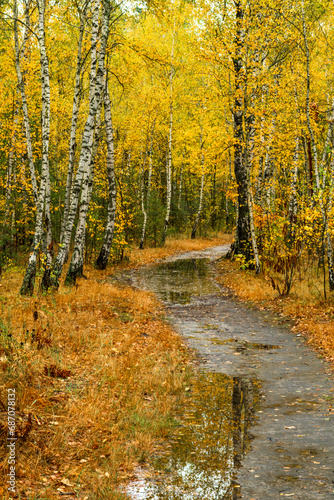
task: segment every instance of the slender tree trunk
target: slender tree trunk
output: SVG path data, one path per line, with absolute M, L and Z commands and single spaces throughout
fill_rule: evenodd
M 115 170 L 114 147 L 114 138 L 111 113 L 111 109 L 108 85 L 106 85 L 106 89 L 104 97 L 105 123 L 106 129 L 107 151 L 107 171 L 109 194 L 108 198 L 107 219 L 103 243 L 98 257 L 96 263 L 97 267 L 102 270 L 106 268 L 110 254 L 113 240 L 116 211 L 116 199 L 117 191 L 116 193 Z
M 165 244 L 167 233 L 167 229 L 169 224 L 171 204 L 172 186 L 171 187 L 172 169 L 172 150 L 173 128 L 173 88 L 174 68 L 173 63 L 174 55 L 175 33 L 175 26 L 174 26 L 171 55 L 170 80 L 170 117 L 169 126 L 168 149 L 168 160 L 166 166 L 167 197 L 166 204 L 166 212 L 164 224 L 164 228 L 162 240 L 162 244 Z
M 146 209 L 145 206 L 145 200 L 144 177 L 144 167 L 146 162 L 146 158 L 143 164 L 142 182 L 141 189 L 142 210 L 143 214 L 143 223 L 142 227 L 141 238 L 139 248 L 143 250 L 144 246 L 146 233 L 147 220 L 149 212 L 150 199 L 151 191 L 152 169 L 152 163 L 153 141 L 153 136 L 154 132 L 155 122 L 154 123 L 152 129 L 151 135 L 150 148 L 148 155 L 149 163 L 148 180 L 148 184 L 146 198 Z
M 316 188 L 318 193 L 320 188 L 320 184 L 318 166 L 318 157 L 317 150 L 314 133 L 311 123 L 310 114 L 310 54 L 307 37 L 307 32 L 305 16 L 304 4 L 304 0 L 302 0 L 302 9 L 303 31 L 304 40 L 306 57 L 307 83 L 306 105 L 306 111 L 307 125 L 310 138 L 309 148 L 312 149 L 314 165 L 314 171 L 316 183 Z M 310 182 L 312 183 L 312 172 L 310 167 Z M 309 151 L 309 157 L 310 163 L 312 159 L 311 155 L 311 151 Z M 312 184 L 311 188 L 312 191 Z
M 288 218 L 290 222 L 290 228 L 293 223 L 295 219 L 297 212 L 297 180 L 298 172 L 299 150 L 299 142 L 300 142 L 298 137 L 296 137 L 296 142 L 294 155 L 293 160 L 294 169 L 291 181 L 290 192 L 289 208 L 288 213 Z
M 249 213 L 249 221 L 253 254 L 254 254 L 255 266 L 256 274 L 259 274 L 261 270 L 260 261 L 257 243 L 256 236 L 254 220 L 253 211 L 253 206 L 254 204 L 252 190 L 250 174 L 253 161 L 254 149 L 254 138 L 255 132 L 253 124 L 254 115 L 251 115 L 251 119 L 248 117 L 248 143 L 245 149 L 246 149 L 247 173 L 248 173 L 247 192 L 247 197 Z
M 328 262 L 329 284 L 329 288 L 332 293 L 334 290 L 334 274 L 333 251 L 331 233 L 329 227 L 329 223 L 332 211 L 333 202 L 332 199 L 333 184 L 334 168 L 334 154 L 332 157 L 330 167 L 330 174 L 329 195 L 325 230 L 327 242 L 327 258 Z
M 72 118 L 70 134 L 69 153 L 69 158 L 67 176 L 64 204 L 64 210 L 61 228 L 60 238 L 60 242 L 62 245 L 65 228 L 67 224 L 68 216 L 70 207 L 70 203 L 73 179 L 73 175 L 76 147 L 76 136 L 79 113 L 81 96 L 81 90 L 82 54 L 82 49 L 85 29 L 86 21 L 86 13 L 89 1 L 87 0 L 80 15 L 80 24 L 79 37 L 77 51 L 77 60 L 74 93 L 72 111 Z
M 73 227 L 77 211 L 80 192 L 82 192 L 82 198 L 83 204 L 81 208 L 82 214 L 88 209 L 87 205 L 88 195 L 89 171 L 91 163 L 95 121 L 100 102 L 103 84 L 104 64 L 104 59 L 109 29 L 110 5 L 104 0 L 103 5 L 102 27 L 100 52 L 98 60 L 98 69 L 96 73 L 97 55 L 97 47 L 99 24 L 99 0 L 95 0 L 93 7 L 92 25 L 91 46 L 91 68 L 89 108 L 89 113 L 86 122 L 83 134 L 78 168 L 72 192 L 66 227 L 64 229 L 62 245 L 55 260 L 53 268 L 52 285 L 57 289 L 59 285 L 59 281 L 65 261 L 69 249 Z M 77 259 L 79 256 L 76 251 L 72 266 L 72 281 L 75 282 L 76 273 L 80 271 Z
M 182 162 L 180 170 L 179 185 L 178 203 L 178 210 L 182 209 L 181 208 L 182 195 L 183 183 L 183 173 L 184 163 Z
M 89 185 L 90 179 L 90 169 L 92 162 L 94 127 L 94 121 L 99 110 L 101 95 L 103 91 L 105 56 L 106 48 L 109 32 L 109 22 L 111 10 L 108 2 L 104 0 L 103 5 L 101 37 L 101 44 L 96 75 L 92 83 L 95 82 L 94 90 L 91 93 L 92 99 L 90 99 L 90 112 L 86 124 L 79 163 L 79 171 L 81 161 L 84 165 L 84 175 L 82 184 L 79 214 L 73 252 L 70 265 L 67 273 L 66 280 L 66 285 L 75 284 L 77 276 L 82 275 L 83 263 L 83 246 L 86 222 L 89 207 L 90 195 Z M 71 216 L 72 202 L 68 220 L 67 230 L 64 237 L 64 243 L 70 240 L 73 225 Z M 58 255 L 55 264 L 56 277 L 59 278 L 63 263 Z M 84 144 L 85 132 L 87 132 L 87 142 Z M 68 234 L 67 238 L 65 239 L 66 234 Z
M 256 274 L 259 274 L 261 270 L 260 261 L 257 243 L 256 238 L 255 227 L 254 223 L 253 210 L 253 197 L 251 189 L 251 187 L 249 184 L 248 195 L 248 202 L 250 218 L 250 227 L 252 243 L 252 247 L 254 255 L 255 262 L 255 266 Z
M 139 248 L 142 249 L 144 248 L 144 244 L 146 228 L 147 220 L 147 210 L 145 207 L 145 167 L 147 155 L 147 151 L 144 156 L 144 160 L 142 162 L 141 184 L 141 208 L 143 215 L 143 221 L 141 237 Z
M 43 216 L 46 200 L 49 196 L 49 147 L 50 125 L 50 100 L 49 67 L 45 44 L 45 0 L 38 0 L 38 7 L 39 12 L 38 23 L 38 37 L 40 48 L 41 74 L 42 92 L 42 158 L 41 177 L 39 193 L 37 202 L 35 230 L 32 248 L 22 286 L 20 292 L 23 295 L 31 295 L 33 292 L 36 273 L 37 258 L 39 251 L 43 233 Z M 48 237 L 50 236 L 51 228 L 51 222 L 49 219 L 47 230 Z M 49 218 L 49 212 L 45 215 Z
M 30 1 L 26 2 L 25 13 L 25 29 L 23 45 L 21 51 L 19 45 L 18 20 L 18 13 L 17 0 L 14 0 L 14 32 L 15 54 L 15 65 L 18 83 L 18 87 L 20 92 L 22 104 L 23 117 L 25 129 L 27 152 L 30 174 L 34 198 L 36 205 L 38 198 L 38 191 L 35 172 L 31 135 L 29 114 L 24 81 L 20 65 L 20 55 L 23 53 L 28 36 L 30 25 L 30 14 L 29 16 Z
M 202 129 L 201 132 L 200 142 L 201 152 L 201 185 L 199 202 L 199 206 L 195 221 L 193 226 L 191 235 L 191 239 L 195 239 L 198 226 L 202 210 L 203 201 L 204 185 L 205 172 L 204 171 L 204 159 L 203 148 L 203 144 Z
M 13 179 L 13 170 L 15 154 L 16 134 L 16 128 L 18 120 L 18 111 L 14 98 L 13 107 L 13 116 L 14 128 L 13 133 L 11 137 L 11 141 L 10 148 L 8 156 L 8 163 L 6 184 L 5 201 L 5 206 L 4 217 L 1 236 L 2 244 L 4 244 L 3 240 L 5 231 L 9 217 L 10 213 L 10 208 L 12 195 Z
M 92 149 L 91 164 L 89 170 L 89 174 L 87 186 L 87 192 L 83 191 L 81 196 L 79 216 L 74 241 L 74 250 L 73 254 L 77 251 L 77 260 L 76 269 L 77 271 L 75 279 L 78 277 L 83 277 L 84 257 L 85 253 L 86 233 L 87 217 L 93 188 L 95 169 L 95 162 L 101 136 L 101 123 L 102 101 L 101 99 L 100 107 L 97 113 L 97 117 L 94 134 L 94 139 Z M 75 280 L 73 280 L 73 275 L 71 272 L 72 269 L 70 265 L 65 281 L 65 285 L 70 285 L 75 284 Z M 82 210 L 82 202 L 84 196 L 84 204 L 85 210 Z

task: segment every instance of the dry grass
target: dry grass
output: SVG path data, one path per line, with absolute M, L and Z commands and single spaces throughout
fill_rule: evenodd
M 101 273 L 88 269 L 89 280 L 80 280 L 77 287 L 70 290 L 63 288 L 55 295 L 22 298 L 17 295 L 22 276 L 19 272 L 6 272 L 2 280 L 0 364 L 0 436 L 2 445 L 6 443 L 7 433 L 6 412 L 8 388 L 15 388 L 17 417 L 16 475 L 19 498 L 42 499 L 76 498 L 88 500 L 125 498 L 114 489 L 117 483 L 128 480 L 136 464 L 143 462 L 170 433 L 174 425 L 173 414 L 183 398 L 184 389 L 191 372 L 187 367 L 188 355 L 179 338 L 162 319 L 160 306 L 151 294 L 126 288 L 119 288 L 100 280 Z M 1 445 L 0 472 L 3 479 L 8 472 L 6 447 Z M 16 497 L 7 493 L 4 481 L 0 489 L 0 497 L 4 499 Z
M 298 277 L 289 296 L 280 297 L 271 285 L 269 280 L 263 274 L 256 276 L 253 271 L 241 270 L 237 263 L 225 260 L 220 263 L 222 274 L 221 282 L 232 289 L 243 300 L 249 300 L 257 304 L 260 309 L 271 309 L 283 317 L 293 321 L 295 331 L 306 336 L 308 342 L 321 352 L 328 360 L 334 362 L 334 302 L 332 297 L 324 300 L 322 292 L 323 278 L 317 275 L 314 269 L 308 269 Z

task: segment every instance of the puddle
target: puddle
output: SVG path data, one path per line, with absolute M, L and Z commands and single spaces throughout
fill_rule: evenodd
M 277 349 L 281 348 L 281 346 L 266 344 L 249 342 L 241 340 L 234 338 L 225 339 L 217 338 L 210 338 L 211 343 L 218 345 L 225 345 L 232 344 L 231 347 L 238 352 L 241 352 L 247 350 L 266 350 Z
M 142 469 L 138 471 L 138 479 L 129 485 L 127 492 L 132 499 L 159 500 L 165 499 L 172 500 L 216 500 L 220 499 L 233 500 L 239 498 L 240 487 L 235 481 L 235 469 L 239 467 L 242 457 L 250 449 L 252 437 L 249 430 L 260 401 L 260 384 L 258 380 L 233 377 L 218 373 L 201 373 L 189 394 L 189 401 L 181 418 L 182 424 L 175 433 L 169 452 L 151 462 L 153 468 L 150 472 Z
M 133 273 L 133 281 L 135 286 L 141 289 L 153 291 L 161 300 L 173 303 L 185 304 L 190 302 L 192 296 L 197 297 L 219 292 L 219 288 L 212 278 L 212 272 L 210 268 L 207 264 L 209 259 L 204 258 L 202 259 L 181 259 L 174 262 L 169 262 L 155 266 L 140 269 Z

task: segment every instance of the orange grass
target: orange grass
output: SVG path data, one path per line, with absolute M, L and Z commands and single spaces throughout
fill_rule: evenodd
M 4 446 L 7 437 L 6 410 L 8 388 L 16 388 L 17 433 L 16 456 L 16 478 L 20 498 L 42 499 L 77 498 L 82 500 L 119 499 L 126 497 L 115 489 L 117 484 L 130 478 L 136 465 L 146 460 L 171 432 L 175 423 L 173 414 L 182 401 L 185 386 L 191 376 L 191 370 L 187 368 L 189 357 L 180 339 L 163 320 L 160 306 L 151 294 L 127 288 L 116 287 L 101 280 L 101 273 L 88 269 L 89 280 L 81 279 L 73 289 L 61 288 L 57 294 L 24 298 L 18 296 L 22 275 L 16 271 L 6 272 L 1 283 L 0 398 L 0 439 Z M 5 447 L 1 445 L 0 476 L 5 480 L 8 469 Z M 0 485 L 0 499 L 15 498 L 8 494 L 4 481 Z
M 311 269 L 296 281 L 289 296 L 280 297 L 264 274 L 257 275 L 252 271 L 239 269 L 238 263 L 224 260 L 220 263 L 221 276 L 219 281 L 233 290 L 243 300 L 249 300 L 257 304 L 260 309 L 271 309 L 285 318 L 292 320 L 294 324 L 293 330 L 306 336 L 308 342 L 321 352 L 328 360 L 334 362 L 334 306 L 333 297 L 325 301 L 321 295 L 322 287 L 322 277 L 317 277 L 315 271 Z

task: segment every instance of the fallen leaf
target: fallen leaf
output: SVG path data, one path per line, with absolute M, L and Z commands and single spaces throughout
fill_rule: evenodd
M 73 486 L 73 484 L 68 480 L 70 479 L 64 478 L 60 481 L 60 482 L 65 485 L 68 486 Z

